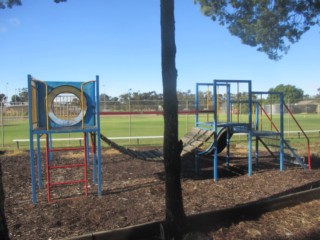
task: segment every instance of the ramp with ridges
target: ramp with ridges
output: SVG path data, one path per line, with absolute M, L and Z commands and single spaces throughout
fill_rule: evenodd
M 196 128 L 193 128 L 187 133 L 181 139 L 183 143 L 183 149 L 181 153 L 182 157 L 193 152 L 197 148 L 201 146 L 210 139 L 213 135 L 213 131 Z M 108 138 L 102 134 L 100 134 L 102 140 L 106 143 L 111 147 L 117 150 L 122 153 L 138 159 L 152 161 L 163 161 L 163 153 L 162 149 L 156 149 L 145 151 L 139 151 L 124 147 L 112 141 Z

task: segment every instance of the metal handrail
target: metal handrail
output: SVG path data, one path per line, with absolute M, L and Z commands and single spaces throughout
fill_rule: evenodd
M 275 128 L 278 133 L 280 132 L 278 128 L 276 126 L 271 118 L 264 108 L 262 107 L 261 103 L 258 102 L 258 103 L 260 107 L 260 108 L 268 119 L 273 127 Z
M 311 170 L 311 164 L 310 147 L 310 142 L 309 138 L 304 131 L 301 126 L 298 122 L 296 118 L 295 118 L 293 114 L 287 105 L 285 103 L 283 104 L 286 109 L 292 118 L 295 122 L 298 127 L 306 139 L 307 141 L 307 146 L 308 162 L 308 169 Z
M 290 115 L 297 125 L 298 127 L 305 137 L 307 141 L 307 145 L 308 159 L 308 170 L 311 170 L 311 165 L 310 148 L 310 141 L 308 137 L 297 120 L 294 116 L 293 114 L 285 103 L 283 103 L 284 106 Z M 276 126 L 268 114 L 265 110 L 260 103 L 258 103 L 261 109 L 270 122 L 272 126 L 273 127 L 279 132 L 278 128 Z M 286 141 L 285 144 L 287 144 Z

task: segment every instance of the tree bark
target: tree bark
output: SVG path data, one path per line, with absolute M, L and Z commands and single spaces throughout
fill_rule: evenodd
M 181 239 L 184 231 L 185 217 L 183 206 L 180 169 L 181 169 L 181 161 L 180 154 L 182 150 L 182 142 L 178 142 L 178 105 L 176 89 L 177 79 L 177 72 L 175 64 L 176 49 L 175 40 L 174 0 L 161 0 L 161 38 L 162 70 L 163 94 L 164 122 L 164 140 L 163 147 L 166 178 L 165 183 L 166 189 L 165 193 L 166 207 L 166 224 L 165 229 L 167 229 L 169 234 L 176 240 Z
M 5 217 L 4 208 L 4 200 L 5 198 L 3 188 L 2 180 L 2 176 L 1 161 L 0 164 L 0 239 L 7 240 L 9 239 L 7 226 Z

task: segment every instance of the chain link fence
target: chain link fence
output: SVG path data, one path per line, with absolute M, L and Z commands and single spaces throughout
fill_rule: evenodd
M 104 113 L 113 112 L 155 112 L 155 113 L 163 111 L 163 103 L 162 99 L 156 100 L 129 100 L 123 101 L 100 101 L 100 112 L 106 112 Z M 320 114 L 320 98 L 316 98 L 300 101 L 291 100 L 286 103 L 292 113 L 297 114 Z M 3 121 L 28 118 L 28 102 L 21 102 L 13 105 L 5 104 L 1 106 L 1 116 L 3 117 Z M 178 100 L 178 112 L 189 111 L 196 111 L 195 101 L 192 97 L 188 99 L 182 99 Z M 66 115 L 74 116 L 74 112 L 76 107 L 74 101 L 70 103 L 65 103 L 59 106 L 55 105 L 55 111 L 63 112 Z M 205 97 L 198 99 L 198 108 L 200 111 L 213 109 L 213 105 L 212 100 Z M 280 114 L 280 105 L 277 103 L 273 104 L 265 103 L 261 104 L 268 113 L 276 114 Z M 242 114 L 247 114 L 247 104 L 242 102 L 243 103 L 232 103 L 231 109 Z M 226 100 L 220 99 L 218 105 L 219 112 L 225 112 L 227 108 Z M 289 102 L 297 102 L 293 104 Z
M 154 100 L 140 100 L 126 99 L 128 100 L 116 101 L 100 101 L 100 111 L 106 115 L 111 114 L 127 115 L 127 117 L 129 124 L 125 126 L 130 134 L 134 135 L 135 130 L 134 129 L 135 125 L 131 124 L 137 116 L 141 117 L 144 114 L 150 114 L 161 115 L 163 110 L 163 104 L 162 99 Z M 0 104 L 0 132 L 1 142 L 0 146 L 6 142 L 8 137 L 8 130 L 5 128 L 16 124 L 19 126 L 23 125 L 23 134 L 16 136 L 19 137 L 28 138 L 28 105 L 27 101 L 22 103 L 17 103 L 13 105 L 5 104 Z M 308 115 L 309 117 L 317 120 L 312 122 L 320 122 L 320 98 L 314 98 L 301 101 L 290 100 L 286 104 L 293 113 L 299 115 L 303 114 L 303 117 L 308 119 Z M 178 102 L 178 112 L 187 115 L 179 118 L 181 119 L 185 119 L 186 123 L 183 127 L 183 131 L 186 131 L 193 126 L 194 114 L 196 109 L 194 97 L 179 99 Z M 63 113 L 68 118 L 74 117 L 77 101 L 72 101 L 72 102 L 54 106 L 55 110 L 54 110 L 59 116 Z M 198 100 L 198 108 L 200 111 L 213 109 L 213 103 L 211 98 L 203 94 Z M 232 113 L 244 116 L 247 114 L 248 110 L 247 104 L 243 102 L 241 103 L 232 103 L 231 109 Z M 276 115 L 280 113 L 280 108 L 279 104 L 269 104 L 265 100 L 262 105 L 267 113 Z M 226 100 L 219 97 L 218 110 L 220 114 L 226 113 L 227 107 Z M 312 126 L 306 126 L 307 130 L 320 130 L 320 125 L 317 124 Z M 19 131 L 17 127 L 13 130 Z M 289 129 L 292 130 L 291 124 Z M 291 102 L 296 102 L 293 104 L 289 103 Z

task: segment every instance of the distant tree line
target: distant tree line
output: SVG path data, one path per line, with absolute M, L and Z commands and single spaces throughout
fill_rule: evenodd
M 145 105 L 153 101 L 162 101 L 163 97 L 163 93 L 158 93 L 155 91 L 144 92 L 136 91 L 132 91 L 134 92 L 129 92 L 113 97 L 104 93 L 100 93 L 100 102 L 111 102 L 115 106 L 127 105 L 129 101 L 136 105 L 140 104 Z M 320 87 L 317 89 L 318 93 L 314 96 L 305 95 L 303 90 L 293 85 L 288 85 L 280 84 L 275 87 L 268 90 L 270 92 L 284 92 L 284 101 L 287 103 L 296 103 L 302 100 L 312 98 L 320 99 Z M 11 105 L 22 105 L 20 104 L 28 102 L 28 88 L 21 88 L 17 94 L 12 95 L 10 100 L 4 93 L 0 93 L 0 103 L 2 106 L 5 102 Z M 177 95 L 179 102 L 189 101 L 191 107 L 195 98 L 195 94 L 191 92 L 191 89 L 186 91 L 177 91 Z M 268 102 L 279 103 L 279 98 L 277 95 L 273 96 L 269 95 L 270 96 L 262 96 L 263 103 Z M 199 104 L 205 105 L 208 98 L 210 99 L 212 95 L 208 96 L 208 91 L 204 91 L 198 93 L 200 99 L 205 102 Z M 240 93 L 232 95 L 233 100 L 245 100 L 247 97 L 247 93 L 243 92 L 244 93 Z M 219 94 L 218 99 L 223 102 L 225 99 L 225 94 Z M 77 104 L 78 99 L 74 99 L 72 105 Z M 254 96 L 254 98 L 259 98 L 259 96 Z M 213 94 L 210 91 L 209 94 Z
M 11 100 L 9 100 L 8 95 L 7 97 L 4 93 L 0 93 L 0 102 L 3 104 L 7 102 L 9 102 L 10 105 L 20 104 L 26 102 L 28 102 L 28 89 L 26 88 L 20 88 L 22 89 L 18 89 L 18 94 L 15 94 L 11 96 Z

